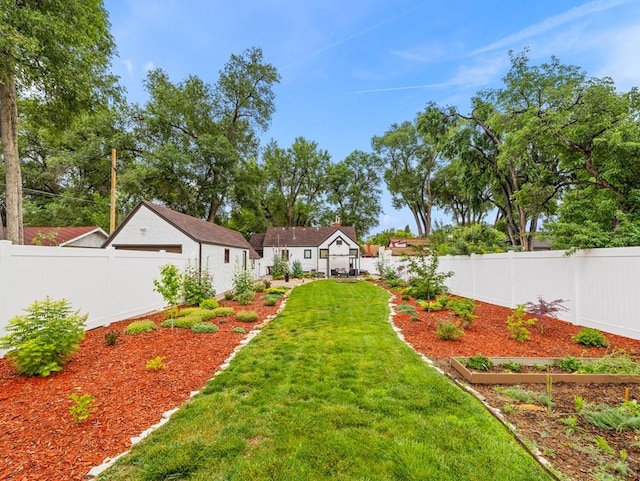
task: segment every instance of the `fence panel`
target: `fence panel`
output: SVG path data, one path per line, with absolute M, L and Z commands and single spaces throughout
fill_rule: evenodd
M 43 300 L 48 296 L 54 299 L 67 299 L 75 309 L 88 314 L 87 327 L 92 328 L 158 309 L 164 306 L 163 298 L 153 290 L 153 279 L 159 277 L 160 266 L 171 262 L 183 270 L 188 260 L 184 255 L 161 252 L 145 252 L 104 249 L 72 248 L 66 247 L 19 246 L 0 240 L 0 336 L 4 335 L 8 320 L 21 313 L 36 300 Z

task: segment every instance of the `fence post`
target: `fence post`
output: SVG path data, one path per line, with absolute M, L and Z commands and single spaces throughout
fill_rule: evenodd
M 571 322 L 575 325 L 579 325 L 580 314 L 581 310 L 580 306 L 581 298 L 581 276 L 579 275 L 581 259 L 585 259 L 581 255 L 582 251 L 574 253 L 571 257 L 571 267 L 573 272 L 574 288 L 574 308 L 571 313 Z
M 9 271 L 11 264 L 9 260 L 11 255 L 11 249 L 12 245 L 11 241 L 3 240 L 0 243 L 0 334 L 2 334 L 5 320 L 8 320 L 8 313 L 6 307 L 8 303 L 7 297 L 10 295 L 8 285 L 11 274 Z
M 509 296 L 509 305 L 512 309 L 516 307 L 515 294 L 516 279 L 515 272 L 516 271 L 515 266 L 516 259 L 515 254 L 513 250 L 508 250 L 509 268 L 509 285 L 510 289 Z

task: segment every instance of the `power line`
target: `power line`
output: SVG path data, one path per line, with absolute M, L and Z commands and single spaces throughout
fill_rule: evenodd
M 66 200 L 70 200 L 74 201 L 87 203 L 104 206 L 110 206 L 110 203 L 106 202 L 97 202 L 93 200 L 79 198 L 50 192 L 27 188 L 22 188 L 23 192 L 25 192 L 44 196 L 53 197 L 57 197 Z M 5 187 L 5 184 L 0 184 L 4 187 Z

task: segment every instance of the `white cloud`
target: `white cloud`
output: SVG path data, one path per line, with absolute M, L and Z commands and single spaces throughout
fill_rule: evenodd
M 441 59 L 445 53 L 444 48 L 440 45 L 433 44 L 429 45 L 420 45 L 410 49 L 400 50 L 395 50 L 391 51 L 392 55 L 411 61 L 423 63 L 432 62 Z
M 122 63 L 124 64 L 127 71 L 130 76 L 133 72 L 133 61 L 131 60 L 123 60 Z
M 528 27 L 522 30 L 472 52 L 472 56 L 496 50 L 502 50 L 514 44 L 540 35 L 564 25 L 584 17 L 608 10 L 622 4 L 629 2 L 631 0 L 594 0 L 569 10 L 563 13 L 548 18 L 543 21 Z

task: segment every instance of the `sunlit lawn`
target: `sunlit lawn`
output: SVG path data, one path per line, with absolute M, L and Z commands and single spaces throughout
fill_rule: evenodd
M 499 423 L 477 401 L 427 365 L 395 335 L 389 322 L 388 293 L 368 282 L 346 283 L 324 280 L 300 286 L 292 292 L 284 312 L 235 357 L 228 369 L 208 383 L 204 391 L 183 407 L 169 423 L 132 449 L 131 453 L 99 478 L 103 480 L 411 480 L 543 481 L 551 479 Z

